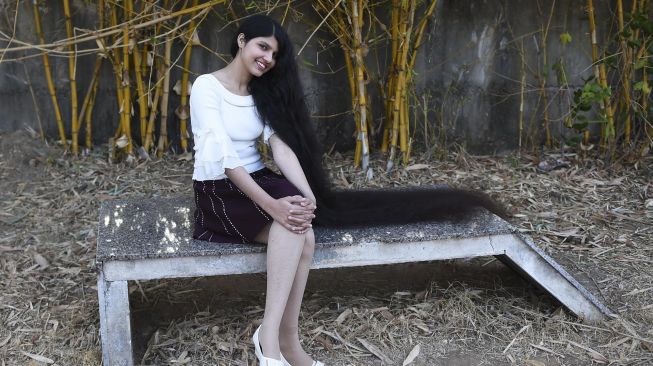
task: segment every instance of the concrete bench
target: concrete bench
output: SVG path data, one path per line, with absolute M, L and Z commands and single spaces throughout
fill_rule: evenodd
M 217 244 L 191 239 L 193 204 L 191 198 L 179 197 L 105 201 L 101 206 L 97 247 L 98 291 L 103 365 L 133 365 L 130 310 L 127 281 L 265 272 L 265 247 L 261 245 Z M 519 234 L 510 224 L 486 211 L 460 222 L 423 223 L 343 229 L 316 228 L 316 250 L 312 269 L 333 268 L 492 256 L 496 256 L 549 293 L 584 321 L 598 321 L 611 312 L 568 273 L 524 235 Z

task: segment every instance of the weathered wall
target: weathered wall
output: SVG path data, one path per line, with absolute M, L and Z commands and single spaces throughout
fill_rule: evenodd
M 539 10 L 535 0 L 504 0 L 462 1 L 446 0 L 439 3 L 416 65 L 417 95 L 426 102 L 429 125 L 446 127 L 450 138 L 457 138 L 473 151 L 487 153 L 516 147 L 518 142 L 518 126 L 521 59 L 519 49 L 523 46 L 526 53 L 527 81 L 524 115 L 526 134 L 529 127 L 541 124 L 542 107 L 537 80 L 533 76 L 542 60 L 539 29 L 545 25 L 552 1 L 540 1 Z M 331 42 L 332 48 L 321 49 L 316 39 L 333 40 L 327 32 L 319 31 L 298 59 L 310 106 L 326 147 L 349 148 L 353 145 L 351 115 L 347 113 L 351 108 L 343 59 L 337 42 Z M 5 54 L 0 65 L 0 132 L 16 130 L 28 126 L 38 130 L 39 118 L 48 136 L 57 138 L 57 129 L 40 58 L 29 52 Z M 551 20 L 547 48 L 549 66 L 563 57 L 570 85 L 578 86 L 591 74 L 587 19 L 582 2 L 571 0 L 558 0 Z M 107 62 L 103 66 L 99 95 L 94 111 L 94 143 L 104 143 L 113 134 L 118 123 L 114 80 L 109 66 Z M 200 29 L 200 39 L 210 49 L 226 55 L 234 25 L 223 28 L 223 20 L 211 13 Z M 380 65 L 380 70 L 371 67 L 369 88 L 372 94 L 375 125 L 383 121 L 376 80 L 385 73 L 384 65 L 388 63 L 387 49 L 380 45 L 369 52 L 370 65 Z M 67 63 L 64 57 L 51 57 L 59 101 L 65 121 L 70 121 L 70 99 Z M 567 110 L 570 94 L 559 90 L 554 73 L 548 75 L 549 111 L 555 129 L 562 131 L 561 116 Z M 48 42 L 66 37 L 61 2 L 47 2 L 42 18 Z M 304 17 L 300 22 L 291 21 L 287 27 L 298 50 L 320 19 L 308 6 L 301 10 Z M 30 5 L 21 0 L 15 38 L 36 44 Z M 191 71 L 196 75 L 218 69 L 225 62 L 197 46 L 193 52 Z M 95 56 L 79 56 L 77 76 L 80 103 L 89 82 Z M 94 28 L 96 16 L 94 8 L 76 0 L 73 23 L 80 28 Z M 173 144 L 177 139 L 178 125 L 173 113 L 178 97 L 171 99 L 170 129 L 173 133 Z M 603 3 L 597 10 L 598 23 L 608 28 L 607 4 Z M 563 49 L 559 37 L 562 32 L 569 32 L 574 40 Z M 6 34 L 12 21 L 3 15 L 0 21 L 0 27 Z M 6 11 L 8 0 L 0 0 L 0 10 Z M 387 9 L 378 7 L 379 17 L 383 18 Z M 33 56 L 16 63 L 12 58 Z M 172 77 L 173 83 L 180 77 L 178 72 Z M 8 42 L 0 42 L 0 47 L 6 47 Z M 81 44 L 79 48 L 94 46 Z

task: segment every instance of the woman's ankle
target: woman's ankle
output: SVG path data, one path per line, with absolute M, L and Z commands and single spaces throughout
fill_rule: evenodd
M 276 356 L 280 353 L 279 332 L 273 327 L 266 327 L 265 323 L 261 325 L 259 333 L 259 340 L 264 356 L 276 359 L 280 356 Z

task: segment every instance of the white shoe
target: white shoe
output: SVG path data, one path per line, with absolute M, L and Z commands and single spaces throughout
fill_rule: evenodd
M 286 366 L 282 361 L 266 357 L 263 356 L 258 336 L 261 326 L 259 326 L 253 335 L 252 338 L 255 348 L 255 354 L 259 362 L 259 366 Z
M 281 360 L 283 364 L 283 366 L 292 366 L 283 356 L 281 353 Z M 310 366 L 325 366 L 324 363 L 323 363 L 319 361 L 313 361 L 312 365 Z

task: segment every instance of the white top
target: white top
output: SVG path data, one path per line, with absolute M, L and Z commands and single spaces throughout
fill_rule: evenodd
M 265 168 L 256 146 L 256 140 L 262 133 L 266 144 L 274 132 L 268 125 L 263 123 L 256 110 L 252 95 L 242 96 L 228 91 L 213 75 L 205 74 L 198 77 L 192 87 L 190 101 L 191 126 L 194 138 L 194 165 L 193 180 L 216 180 L 226 178 L 225 168 L 232 169 L 238 167 L 242 167 L 250 173 Z

